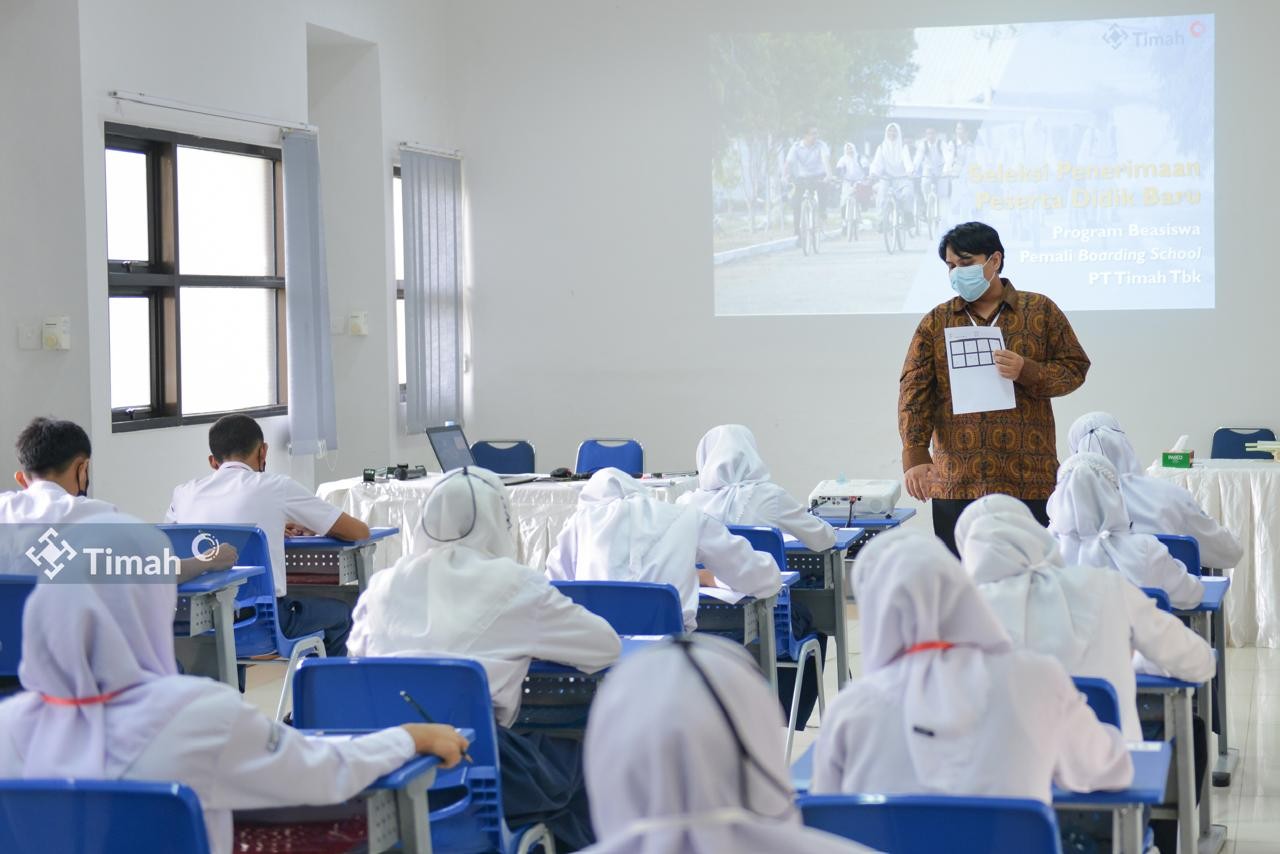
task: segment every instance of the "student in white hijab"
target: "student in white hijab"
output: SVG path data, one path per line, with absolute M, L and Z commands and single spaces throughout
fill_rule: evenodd
M 1235 536 L 1206 513 L 1187 490 L 1172 482 L 1146 474 L 1131 443 L 1113 415 L 1103 412 L 1093 412 L 1080 417 L 1072 425 L 1068 435 L 1071 452 L 1090 452 L 1105 456 L 1117 471 L 1124 503 L 1136 532 L 1152 534 L 1174 534 L 1194 537 L 1198 541 L 1202 565 L 1217 568 L 1234 568 L 1243 556 L 1243 549 Z
M 909 178 L 913 168 L 909 151 L 904 143 L 900 126 L 894 121 L 886 125 L 883 141 L 877 146 L 869 170 L 870 176 L 880 181 L 877 187 L 877 206 L 881 215 L 881 232 L 885 229 L 887 221 L 889 193 L 896 197 L 902 217 L 908 216 L 913 188 Z
M 1012 498 L 1009 503 L 971 504 L 958 519 L 956 538 L 962 560 L 988 605 L 1009 634 L 1015 646 L 1055 657 L 1072 676 L 1103 678 L 1117 690 L 1124 736 L 1129 741 L 1143 740 L 1137 709 L 1133 654 L 1135 650 L 1164 675 L 1198 683 L 1212 677 L 1216 663 L 1210 646 L 1171 614 L 1159 610 L 1152 599 L 1114 570 L 1094 567 L 1065 567 L 1054 537 L 1036 521 L 1028 507 Z
M 1099 723 L 1059 663 L 1036 653 L 1013 649 L 1010 639 L 960 565 L 938 539 L 904 529 L 880 535 L 862 550 L 854 566 L 854 585 L 860 605 L 864 676 L 846 686 L 830 707 L 815 748 L 813 793 L 939 794 L 1031 798 L 1050 803 L 1053 782 L 1071 791 L 1118 790 L 1132 783 L 1133 767 L 1119 730 Z
M 803 826 L 795 805 L 778 733 L 784 722 L 767 685 L 741 647 L 715 637 L 699 635 L 662 644 L 629 657 L 610 674 L 594 703 L 586 735 L 586 773 L 598 843 L 589 850 L 595 854 L 774 854 L 778 852 L 829 853 L 867 851 L 854 843 Z
M 699 593 L 698 563 L 731 590 L 758 597 L 775 594 L 781 586 L 780 569 L 771 556 L 754 550 L 744 538 L 731 534 L 722 523 L 693 508 L 675 505 L 653 498 L 639 482 L 615 468 L 605 468 L 595 473 L 583 488 L 574 515 L 566 522 L 547 560 L 547 574 L 554 580 L 597 580 L 638 581 L 671 584 L 680 593 L 686 631 L 694 631 Z
M 1117 569 L 1138 587 L 1164 589 L 1174 608 L 1192 608 L 1200 603 L 1204 593 L 1203 584 L 1152 535 L 1134 532 L 1122 498 L 1117 471 L 1106 458 L 1094 453 L 1080 452 L 1065 460 L 1059 468 L 1056 487 L 1047 504 L 1051 531 L 1057 540 L 1065 562 L 1070 565 L 1094 566 Z
M 726 525 L 747 525 L 775 527 L 799 540 L 810 550 L 823 551 L 835 545 L 835 535 L 831 526 L 808 512 L 803 505 L 770 479 L 770 473 L 759 453 L 753 433 L 745 426 L 733 424 L 712 428 L 700 440 L 696 453 L 699 488 L 678 498 L 677 504 L 693 506 Z
M 212 852 L 226 854 L 232 851 L 232 810 L 339 803 L 353 797 L 380 776 L 394 770 L 418 753 L 432 753 L 446 759 L 446 768 L 456 764 L 468 744 L 451 726 L 412 724 L 354 738 L 311 738 L 273 721 L 242 701 L 236 690 L 209 679 L 178 675 L 173 650 L 172 620 L 177 601 L 174 585 L 166 583 L 41 585 L 26 602 L 23 620 L 23 655 L 19 674 L 25 691 L 0 704 L 0 777 L 168 780 L 188 784 L 200 799 Z
M 449 472 L 426 496 L 422 516 L 426 552 L 401 558 L 393 567 L 375 574 L 356 605 L 348 646 L 352 656 L 446 656 L 476 659 L 486 670 L 497 719 L 505 807 L 509 820 L 519 823 L 545 821 L 564 846 L 572 851 L 591 842 L 581 771 L 580 744 L 564 739 L 519 736 L 509 729 L 518 717 L 523 682 L 533 658 L 554 662 L 593 673 L 615 662 L 621 650 L 620 640 L 607 623 L 558 592 L 542 574 L 518 563 L 506 486 L 488 470 L 471 467 Z

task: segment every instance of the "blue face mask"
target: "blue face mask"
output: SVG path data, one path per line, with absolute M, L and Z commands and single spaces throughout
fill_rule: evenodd
M 967 302 L 973 302 L 980 298 L 988 289 L 990 284 L 985 275 L 984 269 L 985 265 L 974 264 L 967 266 L 958 266 L 950 270 L 950 279 L 953 290 Z

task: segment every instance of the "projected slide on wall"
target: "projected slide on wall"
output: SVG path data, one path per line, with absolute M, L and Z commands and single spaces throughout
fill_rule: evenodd
M 955 223 L 980 219 L 998 229 L 1007 250 L 1004 275 L 1024 289 L 1046 293 L 1066 310 L 1206 308 L 1214 307 L 1214 17 L 1201 15 L 879 31 L 717 34 L 711 44 L 717 134 L 712 164 L 714 282 L 716 315 L 922 313 L 952 295 L 945 267 L 936 254 L 939 236 Z

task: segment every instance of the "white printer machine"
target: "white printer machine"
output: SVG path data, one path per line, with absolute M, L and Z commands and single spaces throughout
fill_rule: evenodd
M 901 483 L 895 480 L 843 479 L 826 480 L 819 483 L 809 494 L 809 510 L 816 515 L 830 519 L 841 519 L 851 523 L 856 515 L 879 515 L 887 517 L 893 513 L 901 493 Z

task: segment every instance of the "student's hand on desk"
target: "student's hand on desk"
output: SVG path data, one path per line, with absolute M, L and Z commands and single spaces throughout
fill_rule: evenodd
M 711 571 L 704 569 L 698 570 L 699 585 L 703 587 L 714 587 L 718 586 L 715 577 Z
M 238 556 L 238 551 L 233 545 L 223 543 L 201 554 L 199 559 L 207 564 L 207 571 L 216 571 L 229 569 L 235 566 Z
M 292 537 L 315 536 L 315 532 L 295 523 L 289 522 L 285 524 L 285 537 Z
M 907 491 L 910 496 L 921 501 L 929 500 L 928 489 L 928 482 L 932 475 L 933 463 L 925 463 L 914 466 L 905 472 L 904 478 Z
M 1025 361 L 1024 357 L 1013 351 L 1005 349 L 995 350 L 993 356 L 999 375 L 1003 378 L 1016 381 L 1021 374 Z
M 416 753 L 439 756 L 445 769 L 452 768 L 460 762 L 469 746 L 468 740 L 453 727 L 439 724 L 402 724 L 401 726 L 413 737 Z

